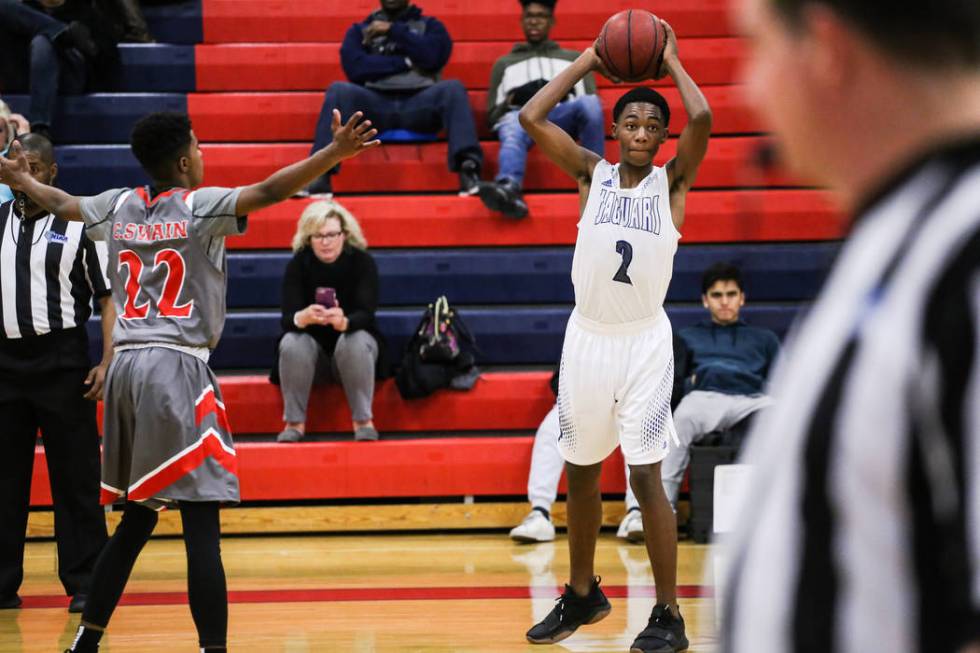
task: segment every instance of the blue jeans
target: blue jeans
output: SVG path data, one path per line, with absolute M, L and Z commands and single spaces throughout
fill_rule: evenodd
M 581 142 L 582 146 L 602 156 L 604 155 L 604 141 L 603 112 L 599 98 L 595 95 L 586 95 L 560 103 L 548 115 L 549 120 Z M 513 110 L 504 115 L 495 127 L 501 144 L 499 154 L 499 166 L 496 181 L 508 180 L 520 187 L 523 183 L 526 165 L 527 152 L 534 142 L 519 123 L 517 110 Z
M 3 71 L 7 88 L 13 90 L 28 86 L 31 98 L 27 117 L 31 124 L 52 125 L 58 94 L 77 94 L 84 91 L 86 80 L 86 67 L 84 57 L 76 49 L 57 49 L 53 41 L 68 27 L 63 23 L 42 12 L 23 4 L 17 0 L 0 0 L 0 41 L 9 60 Z M 24 79 L 25 70 L 29 75 Z
M 418 132 L 437 132 L 444 127 L 447 131 L 448 147 L 448 168 L 455 172 L 464 158 L 472 158 L 482 164 L 482 153 L 466 91 L 458 80 L 444 80 L 411 95 L 384 93 L 348 82 L 334 82 L 327 89 L 316 129 L 313 153 L 332 142 L 331 122 L 333 109 L 338 109 L 345 122 L 354 111 L 361 111 L 379 132 L 392 129 L 405 129 Z

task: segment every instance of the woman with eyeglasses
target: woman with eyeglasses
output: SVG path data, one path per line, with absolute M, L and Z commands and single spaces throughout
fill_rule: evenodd
M 298 442 L 304 437 L 308 401 L 312 386 L 328 383 L 339 383 L 343 386 L 352 415 L 355 441 L 378 440 L 378 433 L 372 421 L 374 387 L 383 359 L 383 339 L 376 326 L 375 316 L 378 300 L 378 272 L 358 222 L 342 205 L 332 201 L 318 201 L 309 205 L 301 215 L 292 245 L 294 256 L 287 265 L 282 288 L 282 337 L 278 346 L 278 360 L 272 375 L 274 382 L 278 381 L 283 396 L 285 428 L 277 436 L 277 442 Z

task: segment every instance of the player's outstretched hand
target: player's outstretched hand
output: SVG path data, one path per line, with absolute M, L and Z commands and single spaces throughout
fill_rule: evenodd
M 671 73 L 673 63 L 679 59 L 677 39 L 674 31 L 667 21 L 661 19 L 661 23 L 667 37 L 667 42 L 665 46 L 661 65 L 653 79 L 660 79 Z
M 0 156 L 0 182 L 8 186 L 14 190 L 21 190 L 26 179 L 30 178 L 30 170 L 28 162 L 24 154 L 20 143 L 14 141 L 11 145 L 6 156 Z
M 597 45 L 599 40 L 598 38 L 594 41 L 593 45 L 586 49 L 586 53 L 590 53 L 593 60 L 593 70 L 597 71 L 612 82 L 621 84 L 622 80 L 610 73 L 606 65 L 598 54 Z
M 333 144 L 339 157 L 345 159 L 355 156 L 365 150 L 378 146 L 382 143 L 374 137 L 379 133 L 373 128 L 370 120 L 362 120 L 363 113 L 358 111 L 351 115 L 347 122 L 342 124 L 340 111 L 334 108 L 332 119 Z

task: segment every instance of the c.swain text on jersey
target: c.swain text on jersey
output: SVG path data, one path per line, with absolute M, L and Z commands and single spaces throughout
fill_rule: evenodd
M 113 239 L 118 240 L 144 242 L 181 239 L 187 239 L 188 220 L 152 224 L 136 223 L 113 223 Z
M 595 217 L 595 224 L 609 223 L 627 228 L 660 234 L 661 222 L 659 211 L 659 195 L 651 197 L 647 196 L 638 197 L 620 196 L 613 190 L 600 189 L 600 198 L 599 207 Z

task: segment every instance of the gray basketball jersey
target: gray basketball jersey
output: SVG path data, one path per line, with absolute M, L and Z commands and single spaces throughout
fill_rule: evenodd
M 572 274 L 577 312 L 585 317 L 600 323 L 619 324 L 655 317 L 661 312 L 672 275 L 673 261 L 680 235 L 672 222 L 666 169 L 654 166 L 649 175 L 634 188 L 626 189 L 620 187 L 618 166 L 603 160 L 595 165 L 586 207 L 578 224 L 578 233 L 573 259 Z
M 81 210 L 90 238 L 107 242 L 113 298 L 118 315 L 113 334 L 113 345 L 160 343 L 213 349 L 218 343 L 225 318 L 226 271 L 225 236 L 244 233 L 247 219 L 234 215 L 240 189 L 202 188 L 195 191 L 172 189 L 151 199 L 145 187 L 133 189 L 115 189 L 81 200 Z

